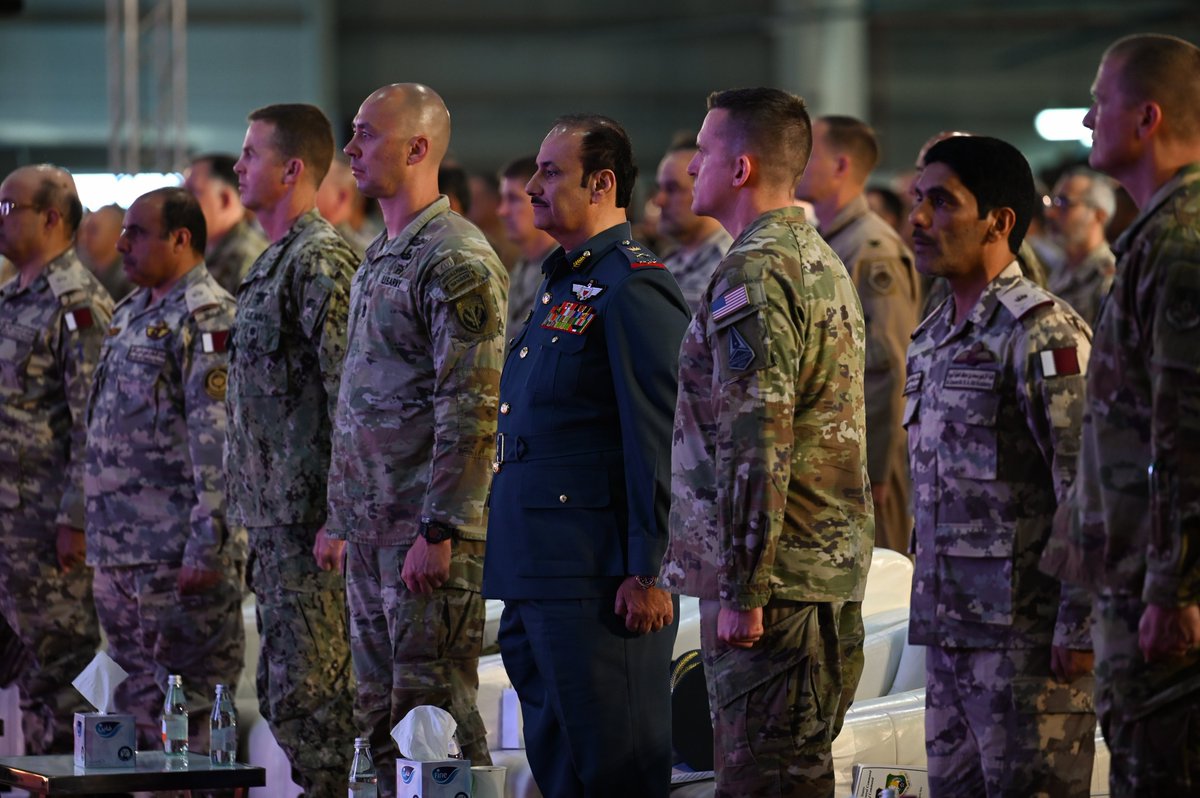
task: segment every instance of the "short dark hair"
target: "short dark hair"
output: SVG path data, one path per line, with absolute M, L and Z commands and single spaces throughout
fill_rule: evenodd
M 443 163 L 438 170 L 438 192 L 457 199 L 464 215 L 469 213 L 471 205 L 471 192 L 467 172 L 462 167 L 452 164 Z
M 778 184 L 794 186 L 804 172 L 812 147 L 812 125 L 804 100 L 798 96 L 775 88 L 757 87 L 724 90 L 710 93 L 707 103 L 708 110 L 725 110 L 738 132 L 737 146 L 759 156 L 761 168 Z
M 587 186 L 587 176 L 606 168 L 613 171 L 616 179 L 616 208 L 627 208 L 630 204 L 638 169 L 634 162 L 631 141 L 625 129 L 616 121 L 606 116 L 595 114 L 571 114 L 562 116 L 555 120 L 554 127 L 563 126 L 583 132 L 580 148 L 580 156 L 583 168 L 583 179 L 580 186 Z
M 1120 63 L 1120 85 L 1129 98 L 1138 101 L 1155 101 L 1162 107 L 1167 117 L 1170 131 L 1189 140 L 1195 138 L 1200 127 L 1200 48 L 1178 37 L 1155 34 L 1137 34 L 1122 38 L 1109 47 L 1104 56 L 1104 60 L 1118 59 Z
M 954 136 L 935 143 L 925 155 L 924 164 L 943 163 L 953 171 L 964 186 L 976 199 L 980 220 L 993 210 L 1006 207 L 1012 209 L 1016 218 L 1008 239 L 1009 249 L 1014 255 L 1019 250 L 1034 213 L 1038 198 L 1031 170 L 1027 160 L 1013 145 L 998 139 L 982 136 Z
M 863 177 L 874 170 L 880 159 L 878 140 L 874 130 L 866 123 L 854 117 L 841 115 L 831 115 L 819 118 L 826 128 L 826 139 L 836 149 L 849 155 Z
M 889 213 L 893 215 L 899 220 L 903 221 L 905 214 L 905 209 L 904 204 L 899 194 L 888 187 L 875 185 L 867 187 L 867 193 L 875 193 L 878 197 L 884 209 Z
M 43 174 L 32 196 L 32 202 L 39 210 L 56 209 L 63 220 L 66 232 L 73 235 L 77 230 L 83 218 L 83 207 L 73 183 L 69 177 L 64 182 L 56 180 L 54 174 Z
M 238 190 L 238 178 L 234 168 L 237 160 L 236 156 L 225 153 L 206 153 L 192 159 L 191 164 L 207 163 L 212 176 L 234 189 Z
M 249 122 L 262 121 L 273 125 L 275 146 L 285 158 L 299 158 L 313 177 L 315 186 L 319 186 L 330 167 L 334 153 L 334 140 L 331 123 L 326 115 L 314 105 L 297 103 L 268 105 L 251 112 L 248 117 Z
M 501 170 L 499 174 L 502 179 L 514 179 L 528 182 L 538 170 L 536 155 L 528 155 L 516 158 L 506 164 Z
M 693 131 L 678 131 L 672 138 L 667 149 L 667 154 L 671 154 L 679 152 L 694 151 L 698 149 L 697 140 L 697 134 Z
M 196 254 L 203 256 L 207 242 L 207 229 L 205 219 L 198 201 L 191 193 L 180 187 L 164 187 L 147 192 L 143 197 L 157 196 L 162 198 L 160 221 L 165 235 L 174 230 L 185 229 L 190 233 L 191 247 Z

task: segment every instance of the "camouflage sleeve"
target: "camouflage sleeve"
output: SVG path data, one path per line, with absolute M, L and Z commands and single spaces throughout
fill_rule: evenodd
M 671 439 L 677 391 L 680 344 L 691 315 L 666 268 L 638 270 L 614 287 L 604 328 L 609 363 L 620 422 L 625 468 L 624 476 L 628 509 L 626 573 L 632 575 L 658 575 L 666 547 L 671 496 Z
M 728 284 L 718 279 L 713 296 L 724 295 L 744 284 L 749 302 L 746 308 L 710 324 L 710 339 L 722 388 L 716 400 L 716 428 L 713 441 L 717 485 L 723 486 L 717 498 L 717 525 L 720 598 L 724 606 L 744 610 L 765 605 L 769 598 L 776 552 L 782 532 L 790 477 L 797 367 L 804 344 L 798 312 L 788 300 L 796 295 L 775 276 L 760 267 L 749 266 L 728 272 Z
M 1044 315 L 1023 341 L 1024 373 L 1018 376 L 1022 390 L 1020 399 L 1028 427 L 1051 470 L 1057 504 L 1061 505 L 1069 501 L 1069 493 L 1075 477 L 1086 391 L 1085 371 L 1091 348 L 1090 332 L 1083 320 L 1063 306 Z M 1091 649 L 1090 627 L 1091 599 L 1088 591 L 1064 583 L 1061 588 L 1059 609 L 1054 632 L 1053 645 L 1082 650 Z
M 183 565 L 210 570 L 220 570 L 220 556 L 229 534 L 225 515 L 224 482 L 222 455 L 226 429 L 225 396 L 228 360 L 228 351 L 204 352 L 202 333 L 206 330 L 229 329 L 232 322 L 232 312 L 215 309 L 200 312 L 195 324 L 190 319 L 180 336 L 180 366 L 188 451 L 196 500 L 190 515 L 190 535 L 184 549 Z
M 302 331 L 317 351 L 322 381 L 326 394 L 329 419 L 336 417 L 337 400 L 346 348 L 350 286 L 357 263 L 354 254 L 347 244 L 339 247 L 318 250 L 319 257 L 307 262 L 297 271 L 294 295 Z
M 1146 558 L 1146 573 L 1142 598 L 1148 603 L 1169 607 L 1200 604 L 1200 348 L 1196 344 L 1200 323 L 1200 254 L 1194 245 L 1165 248 L 1146 275 L 1156 289 L 1152 304 L 1150 366 L 1151 414 L 1150 437 L 1150 538 Z
M 61 313 L 52 345 L 62 369 L 64 385 L 71 421 L 68 465 L 65 486 L 55 523 L 83 530 L 85 525 L 84 471 L 86 464 L 86 412 L 94 373 L 112 314 L 112 305 L 106 301 L 94 301 L 69 307 Z M 74 320 L 69 324 L 66 315 L 71 314 Z
M 858 287 L 866 323 L 866 365 L 864 379 L 868 474 L 873 485 L 887 485 L 890 470 L 899 459 L 898 452 L 907 446 L 900 421 L 903 410 L 901 391 L 905 377 L 905 355 L 910 336 L 916 327 L 918 298 L 909 278 L 910 269 L 900 254 L 886 255 L 867 256 L 860 265 Z
M 504 269 L 499 263 L 467 262 L 449 258 L 434 266 L 422 300 L 426 327 L 431 340 L 434 369 L 434 440 L 429 479 L 420 516 L 456 527 L 463 539 L 485 539 L 484 503 L 491 476 L 491 461 L 496 431 L 500 372 L 503 362 Z

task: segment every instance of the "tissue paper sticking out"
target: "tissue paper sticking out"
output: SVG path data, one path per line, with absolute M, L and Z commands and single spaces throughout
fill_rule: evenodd
M 449 713 L 438 707 L 425 705 L 413 708 L 392 730 L 391 734 L 404 758 L 423 762 L 445 760 L 451 753 L 458 754 L 457 746 L 454 741 L 457 723 Z
M 99 650 L 87 667 L 71 683 L 91 705 L 99 712 L 106 714 L 113 712 L 116 688 L 128 677 L 127 672 L 104 652 Z

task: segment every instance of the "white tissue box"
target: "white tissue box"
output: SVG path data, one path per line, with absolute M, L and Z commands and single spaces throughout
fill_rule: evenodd
M 462 795 L 471 796 L 471 761 L 463 759 L 453 759 L 430 761 L 416 761 L 397 757 L 396 764 L 397 794 L 398 798 L 455 798 Z
M 77 767 L 92 768 L 135 768 L 136 734 L 134 719 L 131 714 L 74 713 L 74 763 Z

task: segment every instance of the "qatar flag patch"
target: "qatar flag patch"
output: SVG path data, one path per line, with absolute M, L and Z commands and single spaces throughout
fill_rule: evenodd
M 229 333 L 228 329 L 223 331 L 206 332 L 202 334 L 202 344 L 203 352 L 208 353 L 221 353 L 227 351 Z
M 68 330 L 73 332 L 91 327 L 94 323 L 93 316 L 89 308 L 80 308 L 66 312 L 64 316 L 65 322 Z
M 1043 351 L 1039 353 L 1044 377 L 1068 376 L 1082 374 L 1082 369 L 1078 354 L 1077 347 L 1068 347 Z

